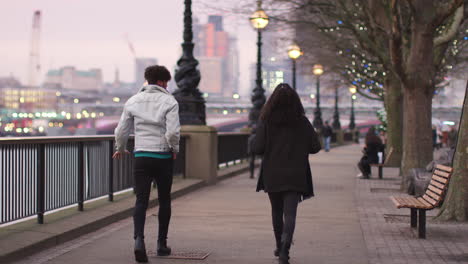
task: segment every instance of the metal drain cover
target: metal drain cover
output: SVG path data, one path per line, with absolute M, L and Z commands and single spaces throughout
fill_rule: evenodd
M 157 256 L 156 252 L 155 251 L 151 251 L 147 253 L 150 257 L 154 257 L 168 259 L 176 259 L 197 260 L 203 260 L 207 258 L 210 254 L 210 252 L 200 251 L 175 251 L 170 254 L 172 255 L 166 256 Z

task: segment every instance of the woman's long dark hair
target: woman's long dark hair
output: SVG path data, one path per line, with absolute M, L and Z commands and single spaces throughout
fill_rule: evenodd
M 290 87 L 287 83 L 282 83 L 277 86 L 265 105 L 263 107 L 260 116 L 260 118 L 263 122 L 268 123 L 285 124 L 297 122 L 299 120 L 305 115 L 304 109 L 300 99 L 296 91 Z
M 376 135 L 376 130 L 374 126 L 370 127 L 366 135 L 366 144 L 377 143 L 383 144 L 382 143 L 381 138 Z

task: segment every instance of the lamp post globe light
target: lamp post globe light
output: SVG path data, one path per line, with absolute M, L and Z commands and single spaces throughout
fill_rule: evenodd
M 197 68 L 198 62 L 194 57 L 193 52 L 194 47 L 193 38 L 192 23 L 191 0 L 185 0 L 184 27 L 183 37 L 184 41 L 182 44 L 183 53 L 181 58 L 177 62 L 177 69 L 174 78 L 178 88 L 173 94 L 179 105 L 179 109 L 180 123 L 183 125 L 206 125 L 206 114 L 205 101 L 198 87 L 198 85 L 201 79 L 200 72 Z
M 356 98 L 356 94 L 357 90 L 356 86 L 353 85 L 349 87 L 349 90 L 351 94 L 351 110 L 350 121 L 349 128 L 350 130 L 354 130 L 355 128 L 355 121 L 354 106 L 354 102 Z
M 261 61 L 262 53 L 261 55 L 262 37 L 262 30 L 269 24 L 269 19 L 264 10 L 261 8 L 262 2 L 261 0 L 257 0 L 257 9 L 250 18 L 250 21 L 253 27 L 253 28 L 257 30 L 257 57 L 256 80 L 256 85 L 252 92 L 251 101 L 253 106 L 249 114 L 249 127 L 253 127 L 257 123 L 260 113 L 261 109 L 265 103 L 266 99 L 265 95 L 265 91 L 262 86 L 262 66 Z
M 297 44 L 292 44 L 288 49 L 288 55 L 292 60 L 292 86 L 296 91 L 296 60 L 303 54 L 300 48 Z
M 320 106 L 320 76 L 324 73 L 323 66 L 319 64 L 315 64 L 313 67 L 313 74 L 317 76 L 316 89 L 316 108 L 314 112 L 314 115 L 313 126 L 320 131 L 322 129 L 323 125 L 322 116 Z

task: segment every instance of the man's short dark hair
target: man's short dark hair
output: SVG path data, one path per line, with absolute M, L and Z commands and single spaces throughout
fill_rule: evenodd
M 153 65 L 146 68 L 145 71 L 144 76 L 148 83 L 149 84 L 156 84 L 157 81 L 162 81 L 166 82 L 171 80 L 171 75 L 169 71 L 168 71 L 166 67 L 157 65 Z

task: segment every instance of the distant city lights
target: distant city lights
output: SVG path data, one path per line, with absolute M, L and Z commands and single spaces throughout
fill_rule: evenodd
M 113 101 L 117 103 L 120 102 L 120 98 L 118 97 L 113 97 Z

